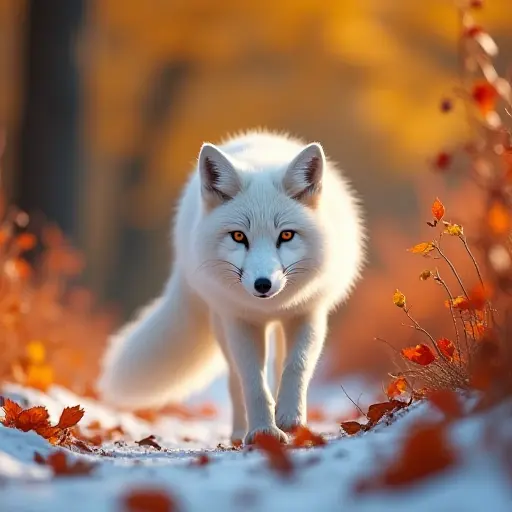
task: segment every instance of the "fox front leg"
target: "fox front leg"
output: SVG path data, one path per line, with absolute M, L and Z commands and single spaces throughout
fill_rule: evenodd
M 237 319 L 225 319 L 223 321 L 226 339 L 231 358 L 237 370 L 241 385 L 247 414 L 248 432 L 245 438 L 245 444 L 253 444 L 257 435 L 261 433 L 270 434 L 285 444 L 288 440 L 288 436 L 275 425 L 275 403 L 267 383 L 265 370 L 266 356 L 265 326 L 255 326 Z
M 323 347 L 327 331 L 327 311 L 316 311 L 307 315 L 289 321 L 283 325 L 286 336 L 287 355 L 278 395 L 276 413 L 276 425 L 284 431 L 290 432 L 307 423 L 307 394 L 308 388 Z

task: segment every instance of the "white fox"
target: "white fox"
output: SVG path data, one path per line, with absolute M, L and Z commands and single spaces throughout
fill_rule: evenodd
M 171 275 L 161 296 L 111 339 L 104 361 L 98 388 L 105 400 L 124 408 L 144 408 L 182 399 L 203 387 L 228 364 L 230 394 L 233 408 L 232 439 L 253 443 L 258 433 L 267 433 L 287 443 L 287 434 L 307 421 L 307 390 L 325 340 L 329 313 L 346 298 L 359 276 L 364 258 L 365 237 L 359 204 L 347 182 L 326 158 L 320 143 L 307 144 L 284 135 L 253 131 L 230 139 L 218 146 L 206 142 L 201 148 L 196 169 L 186 186 L 178 208 L 173 234 L 174 262 Z M 276 345 L 275 372 L 279 381 L 275 401 L 266 380 L 267 335 L 274 333 Z

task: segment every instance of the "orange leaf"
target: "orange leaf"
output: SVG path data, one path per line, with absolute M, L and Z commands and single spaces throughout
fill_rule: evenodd
M 80 408 L 80 405 L 77 405 L 73 407 L 66 407 L 63 411 L 61 415 L 58 423 L 56 426 L 61 429 L 65 429 L 70 428 L 74 426 L 83 418 L 84 414 L 84 410 Z
M 15 402 L 7 398 L 3 399 L 3 407 L 5 415 L 4 419 L 0 422 L 7 427 L 15 428 L 16 423 L 20 414 L 23 410 L 22 407 Z
M 66 453 L 63 451 L 58 451 L 49 455 L 46 460 L 37 451 L 34 455 L 34 460 L 39 464 L 49 466 L 56 477 L 71 476 L 87 475 L 94 469 L 94 465 L 82 460 L 77 460 L 72 463 L 68 460 Z
M 435 392 L 428 393 L 427 397 L 431 403 L 445 415 L 449 419 L 456 419 L 461 417 L 463 413 L 463 409 L 458 396 L 455 392 L 446 390 L 433 391 Z
M 407 403 L 402 401 L 394 400 L 389 400 L 391 401 L 380 403 L 374 404 L 370 406 L 367 413 L 367 417 L 371 424 L 375 424 L 384 416 L 398 410 L 406 407 Z
M 25 432 L 27 432 L 31 430 L 35 430 L 39 427 L 44 427 L 49 425 L 49 416 L 48 412 L 46 408 L 42 406 L 38 406 L 22 411 L 19 415 L 16 422 L 16 428 Z
M 438 221 L 440 221 L 443 217 L 445 213 L 445 208 L 443 204 L 437 197 L 432 206 L 432 211 L 434 218 Z
M 446 441 L 445 428 L 444 424 L 433 424 L 427 425 L 417 424 L 409 430 L 400 454 L 379 477 L 364 481 L 358 486 L 358 490 L 362 492 L 391 487 L 407 487 L 429 476 L 440 472 L 454 465 L 456 461 L 455 455 Z
M 462 236 L 463 234 L 463 227 L 460 225 L 443 221 L 444 227 L 445 225 L 444 233 L 448 234 L 451 236 Z
M 127 512 L 175 512 L 178 510 L 178 506 L 168 493 L 163 490 L 153 489 L 147 488 L 149 489 L 137 489 L 129 491 L 122 499 L 123 506 L 123 510 Z
M 342 422 L 340 425 L 343 430 L 349 435 L 353 435 L 361 431 L 362 430 L 362 426 L 359 422 L 353 421 L 345 421 L 347 422 Z
M 403 357 L 410 361 L 420 365 L 425 366 L 431 364 L 435 360 L 435 356 L 431 349 L 427 345 L 423 344 L 419 344 L 414 347 L 405 348 L 400 351 Z
M 452 341 L 448 339 L 443 337 L 443 338 L 438 339 L 436 343 L 438 347 L 442 354 L 446 356 L 447 358 L 452 359 L 455 351 L 455 346 Z
M 289 456 L 285 451 L 283 446 L 277 438 L 269 434 L 261 433 L 255 437 L 255 446 L 265 453 L 269 462 L 271 468 L 284 476 L 290 476 L 293 472 L 293 465 Z
M 425 281 L 432 277 L 432 272 L 429 270 L 425 270 L 420 273 L 419 278 L 421 281 Z
M 293 447 L 301 447 L 322 446 L 326 445 L 326 442 L 322 435 L 314 433 L 311 430 L 304 426 L 299 426 L 295 432 L 295 436 L 293 440 Z
M 448 309 L 451 305 L 454 309 L 465 310 L 469 308 L 469 301 L 463 296 L 458 296 L 453 299 L 454 300 L 448 299 L 445 301 L 445 305 Z
M 426 255 L 435 249 L 434 245 L 430 242 L 425 242 L 418 244 L 406 250 L 413 253 L 418 254 Z
M 388 386 L 387 390 L 387 394 L 388 398 L 394 398 L 402 394 L 406 391 L 407 387 L 407 380 L 403 377 L 399 377 L 391 382 Z

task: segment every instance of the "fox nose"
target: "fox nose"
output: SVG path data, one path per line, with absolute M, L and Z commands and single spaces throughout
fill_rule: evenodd
M 258 293 L 264 294 L 268 292 L 271 289 L 272 285 L 271 281 L 267 278 L 258 278 L 255 280 L 254 287 Z

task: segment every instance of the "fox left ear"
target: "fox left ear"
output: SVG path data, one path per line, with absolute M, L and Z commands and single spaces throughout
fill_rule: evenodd
M 315 204 L 315 199 L 319 197 L 321 191 L 323 171 L 325 166 L 325 156 L 321 145 L 317 143 L 311 143 L 304 148 L 292 161 L 287 168 L 283 181 L 283 185 L 286 192 L 289 196 L 303 203 L 311 206 Z

